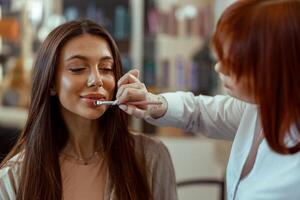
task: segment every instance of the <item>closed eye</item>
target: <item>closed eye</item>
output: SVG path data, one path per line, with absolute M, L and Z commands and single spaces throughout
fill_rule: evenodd
M 113 72 L 113 68 L 110 66 L 101 66 L 97 69 L 101 72 L 104 73 L 109 73 Z
M 84 68 L 69 68 L 70 71 L 74 73 L 78 73 L 83 71 L 86 69 Z
M 99 70 L 104 71 L 112 71 L 112 68 L 99 68 Z

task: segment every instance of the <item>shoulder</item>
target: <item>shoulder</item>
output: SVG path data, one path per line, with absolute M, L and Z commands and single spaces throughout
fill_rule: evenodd
M 135 143 L 140 144 L 148 145 L 153 146 L 153 145 L 156 146 L 158 145 L 159 146 L 164 144 L 158 139 L 154 137 L 146 135 L 142 133 L 134 132 L 130 131 L 132 132 L 130 132 L 132 137 L 133 138 Z
M 136 134 L 132 134 L 135 142 L 135 149 L 137 153 L 144 152 L 145 164 L 147 171 L 149 183 L 151 188 L 152 188 L 154 199 L 177 199 L 176 182 L 174 169 L 170 154 L 166 146 L 158 139 L 154 137 L 150 137 L 142 134 L 138 134 L 134 133 Z
M 223 111 L 229 112 L 232 114 L 238 114 L 237 116 L 241 117 L 246 114 L 255 115 L 257 114 L 258 109 L 258 105 L 253 103 L 246 102 L 244 101 L 228 95 L 218 95 L 213 97 L 212 96 L 211 100 L 207 100 L 207 103 L 212 106 L 213 109 L 219 109 Z
M 252 104 L 248 103 L 242 100 L 236 98 L 229 95 L 222 95 L 210 96 L 200 95 L 200 98 L 206 99 L 203 101 L 207 101 L 210 105 L 213 101 L 216 105 L 217 104 L 223 105 L 225 108 L 235 107 L 237 109 L 243 110 L 250 106 L 250 107 L 255 104 Z
M 0 170 L 0 174 L 1 176 L 5 174 L 3 173 L 6 171 L 17 171 L 19 170 L 21 165 L 22 165 L 24 156 L 24 153 L 22 152 L 23 153 L 19 153 L 14 156 L 4 164 L 2 168 Z
M 163 142 L 158 139 L 154 137 L 148 136 L 144 134 L 131 132 L 131 134 L 134 140 L 135 146 L 136 151 L 141 151 L 143 150 L 146 155 L 146 156 L 169 153 L 166 147 L 163 143 Z
M 158 168 L 158 166 L 164 167 L 167 168 L 173 168 L 173 164 L 172 163 L 170 154 L 167 148 L 163 142 L 158 139 L 154 137 L 152 137 L 142 134 L 136 133 L 132 133 L 134 140 L 135 151 L 137 155 L 144 157 L 146 164 L 149 168 Z
M 12 158 L 6 163 L 4 165 L 0 170 L 0 181 L 1 191 L 5 194 L 11 195 L 16 193 L 20 181 L 21 171 L 21 166 L 23 162 L 23 154 L 21 153 L 19 153 Z M 2 193 L 0 196 L 1 197 Z M 4 193 L 3 191 L 4 189 Z

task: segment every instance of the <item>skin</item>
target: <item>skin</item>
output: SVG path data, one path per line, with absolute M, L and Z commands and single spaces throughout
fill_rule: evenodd
M 246 89 L 245 82 L 241 78 L 238 82 L 237 79 L 232 73 L 226 71 L 224 67 L 220 62 L 217 62 L 215 66 L 215 70 L 219 75 L 219 77 L 228 95 L 229 94 L 231 96 L 241 100 L 245 101 L 249 103 L 255 103 L 254 96 L 249 93 Z
M 226 92 L 231 96 L 249 103 L 255 103 L 255 99 L 253 95 L 248 91 L 247 92 L 246 81 L 245 81 L 242 76 L 237 82 L 237 77 L 232 72 L 228 71 L 228 67 L 223 66 L 221 62 L 218 60 L 214 68 L 215 70 L 218 74 L 222 84 L 223 85 Z M 229 41 L 225 42 L 223 47 L 224 51 L 224 56 L 228 58 L 228 54 L 230 46 L 231 40 L 227 40 Z M 217 58 L 219 57 L 215 54 Z
M 61 112 L 68 129 L 70 138 L 63 152 L 81 158 L 88 158 L 99 148 L 96 143 L 97 138 L 101 129 L 97 123 L 97 119 L 102 116 L 109 107 L 107 106 L 101 106 L 97 107 L 93 105 L 93 100 L 85 95 L 99 95 L 96 97 L 105 100 L 112 100 L 114 88 L 116 87 L 116 82 L 113 71 L 114 64 L 112 54 L 108 44 L 103 38 L 87 34 L 84 34 L 76 37 L 67 42 L 62 49 L 59 58 L 55 79 L 55 86 L 56 94 L 59 99 Z M 93 83 L 92 87 L 87 85 L 88 82 Z

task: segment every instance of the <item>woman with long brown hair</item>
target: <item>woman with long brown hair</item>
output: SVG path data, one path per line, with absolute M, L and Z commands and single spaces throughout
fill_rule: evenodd
M 0 173 L 0 199 L 33 200 L 31 199 L 52 200 L 66 199 L 73 200 L 77 199 L 132 200 L 177 199 L 173 166 L 168 152 L 164 145 L 158 141 L 145 136 L 130 133 L 127 127 L 126 114 L 116 106 L 95 106 L 94 101 L 115 100 L 117 89 L 117 82 L 122 74 L 122 66 L 118 49 L 114 41 L 110 35 L 104 28 L 89 20 L 69 22 L 59 26 L 52 31 L 45 40 L 38 52 L 33 71 L 33 86 L 28 118 L 24 130 L 14 148 L 2 163 Z
M 196 96 L 187 92 L 167 93 L 160 95 L 150 94 L 135 77 L 136 72 L 130 72 L 119 81 L 119 90 L 116 98 L 123 103 L 134 101 L 157 100 L 163 103 L 158 106 L 137 107 L 132 105 L 119 107 L 128 113 L 143 118 L 156 125 L 179 127 L 191 132 L 203 133 L 209 137 L 223 139 L 232 140 L 233 144 L 227 170 L 227 200 L 300 200 L 300 194 L 300 100 L 300 0 L 239 0 L 224 11 L 217 25 L 213 39 L 213 44 L 218 60 L 215 68 L 229 96 L 221 95 L 212 97 L 202 95 Z

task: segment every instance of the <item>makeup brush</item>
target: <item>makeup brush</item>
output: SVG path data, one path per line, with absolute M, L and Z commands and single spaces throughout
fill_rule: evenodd
M 158 105 L 162 104 L 162 102 L 150 101 L 142 101 L 138 102 L 130 102 L 126 104 L 128 105 Z M 94 104 L 97 106 L 106 105 L 112 105 L 112 106 L 116 105 L 120 105 L 121 104 L 117 101 L 119 100 L 109 101 L 102 101 L 97 100 L 93 102 L 95 103 Z

